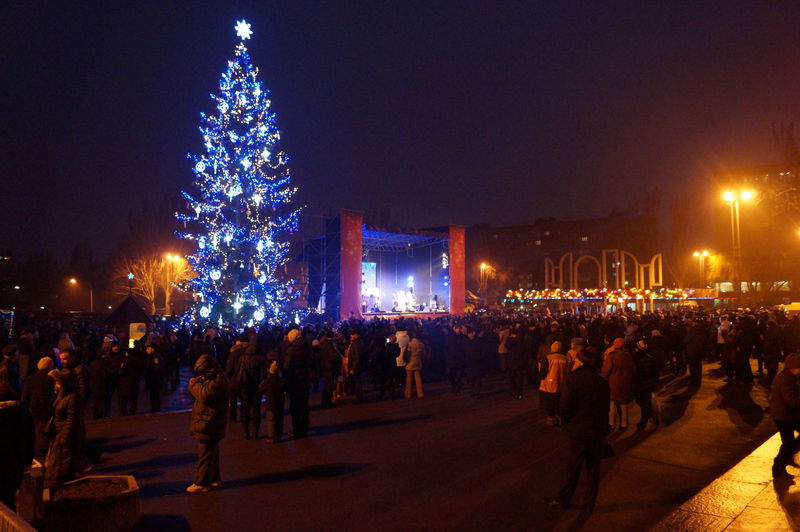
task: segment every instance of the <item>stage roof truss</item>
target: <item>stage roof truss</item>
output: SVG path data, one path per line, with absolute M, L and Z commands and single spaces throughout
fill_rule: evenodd
M 420 248 L 442 243 L 449 239 L 447 235 L 437 236 L 430 234 L 418 234 L 398 233 L 365 228 L 363 230 L 362 243 L 364 250 L 369 251 L 394 252 L 399 252 L 410 249 Z

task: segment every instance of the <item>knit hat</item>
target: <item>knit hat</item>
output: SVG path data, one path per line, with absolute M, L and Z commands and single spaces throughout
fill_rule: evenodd
M 298 329 L 293 329 L 288 332 L 287 337 L 287 338 L 289 342 L 293 342 L 299 337 L 301 333 Z
M 784 367 L 787 369 L 800 369 L 800 353 L 792 353 L 787 356 L 784 362 Z
M 581 361 L 584 364 L 590 364 L 590 365 L 594 364 L 594 359 L 596 355 L 596 350 L 590 347 L 586 349 L 582 349 L 577 352 L 577 359 Z
M 37 364 L 37 368 L 40 370 L 45 370 L 50 371 L 53 367 L 53 359 L 48 357 L 43 357 L 43 358 L 39 360 Z
M 661 336 L 660 330 L 654 329 L 651 334 L 654 338 L 655 337 Z
M 561 351 L 562 345 L 561 347 L 561 342 L 557 341 L 556 341 L 551 344 L 550 349 L 551 353 L 560 353 Z
M 571 341 L 571 345 L 575 347 L 583 347 L 585 344 L 584 339 L 581 337 L 573 337 Z

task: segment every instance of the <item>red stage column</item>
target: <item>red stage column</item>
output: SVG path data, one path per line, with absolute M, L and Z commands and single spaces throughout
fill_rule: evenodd
M 361 319 L 362 256 L 363 232 L 363 213 L 349 210 L 342 210 L 340 214 L 341 233 L 340 292 L 340 319 L 346 319 L 353 315 Z
M 465 230 L 464 226 L 454 225 L 449 225 L 449 232 L 450 236 L 449 249 L 450 304 L 450 313 L 454 315 L 460 315 L 464 314 L 466 297 L 465 288 Z

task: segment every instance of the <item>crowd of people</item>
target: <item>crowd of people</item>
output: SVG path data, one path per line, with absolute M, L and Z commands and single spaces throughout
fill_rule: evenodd
M 87 472 L 85 415 L 96 419 L 110 416 L 115 397 L 120 415 L 136 415 L 140 393 L 146 392 L 151 412 L 160 411 L 162 394 L 180 387 L 182 365 L 195 372 L 186 387 L 194 399 L 191 432 L 200 443 L 198 477 L 188 491 L 207 491 L 219 485 L 219 441 L 226 436 L 228 422 L 240 423 L 244 439 L 260 438 L 262 419 L 266 418 L 266 441 L 307 437 L 310 429 L 309 403 L 311 391 L 319 391 L 321 408 L 345 402 L 357 404 L 370 392 L 375 400 L 424 398 L 427 381 L 447 379 L 452 393 L 481 397 L 484 376 L 493 371 L 507 375 L 509 392 L 516 400 L 535 390 L 547 424 L 580 434 L 573 422 L 582 410 L 581 394 L 595 397 L 594 414 L 604 394 L 594 374 L 608 386 L 608 404 L 603 407 L 604 422 L 587 422 L 597 442 L 604 441 L 607 431 L 629 429 L 629 405 L 635 402 L 640 407 L 639 429 L 659 420 L 653 397 L 662 375 L 688 375 L 695 386 L 701 383 L 703 361 L 719 360 L 730 383 L 753 383 L 750 359 L 757 359 L 757 372 L 769 387 L 784 356 L 800 350 L 800 319 L 777 312 L 705 312 L 701 309 L 638 313 L 628 311 L 600 315 L 544 310 L 485 313 L 427 318 L 353 320 L 287 327 L 268 324 L 258 328 L 155 326 L 144 337 L 132 343 L 115 329 L 91 324 L 32 321 L 18 325 L 1 339 L 3 360 L 0 364 L 0 426 L 8 432 L 7 418 L 30 420 L 30 440 L 5 454 L 3 479 L 0 500 L 10 502 L 24 468 L 35 458 L 44 464 L 47 478 L 55 482 L 74 478 Z M 576 444 L 574 452 L 593 464 L 600 450 Z M 284 433 L 284 406 L 288 400 L 291 433 Z M 563 504 L 571 495 L 566 487 L 558 502 Z M 586 503 L 592 508 L 597 487 Z

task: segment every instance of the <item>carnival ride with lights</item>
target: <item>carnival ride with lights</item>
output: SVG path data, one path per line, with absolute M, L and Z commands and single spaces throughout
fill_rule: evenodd
M 465 304 L 464 227 L 453 225 L 441 230 L 405 230 L 381 227 L 364 223 L 363 213 L 343 209 L 338 217 L 326 221 L 324 235 L 304 242 L 302 260 L 308 265 L 308 304 L 322 313 L 342 319 L 353 317 L 372 317 L 421 316 L 463 313 Z

